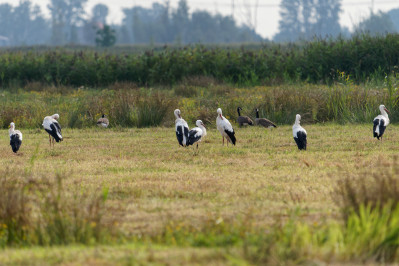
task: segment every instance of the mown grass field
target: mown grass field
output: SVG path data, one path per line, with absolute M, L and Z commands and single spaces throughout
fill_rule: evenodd
M 116 241 L 86 246 L 74 245 L 70 246 L 10 248 L 0 249 L 0 264 L 64 264 L 68 265 L 91 264 L 212 264 L 237 264 L 254 263 L 246 257 L 241 233 L 262 232 L 266 234 L 273 225 L 286 222 L 296 212 L 296 218 L 313 225 L 333 221 L 341 221 L 341 213 L 334 200 L 337 183 L 343 176 L 365 171 L 383 160 L 389 161 L 399 153 L 399 135 L 397 125 L 389 125 L 382 143 L 372 138 L 372 124 L 353 125 L 323 124 L 312 125 L 302 124 L 308 132 L 308 151 L 298 151 L 292 136 L 291 126 L 281 126 L 273 130 L 256 127 L 236 128 L 237 146 L 223 147 L 221 138 L 213 123 L 208 125 L 208 134 L 197 155 L 191 148 L 183 148 L 178 146 L 173 128 L 124 129 L 120 128 L 64 129 L 65 141 L 49 149 L 48 136 L 42 129 L 21 130 L 24 135 L 23 143 L 18 156 L 11 152 L 7 130 L 0 131 L 0 169 L 9 168 L 11 174 L 15 171 L 31 172 L 35 176 L 54 177 L 57 173 L 62 174 L 65 190 L 95 191 L 107 188 L 109 192 L 104 215 L 123 236 Z M 341 261 L 339 256 L 329 258 L 325 254 L 312 259 L 333 262 Z M 204 240 L 198 241 L 198 233 L 205 227 Z

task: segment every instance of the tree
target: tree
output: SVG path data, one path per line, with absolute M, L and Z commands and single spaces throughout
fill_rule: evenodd
M 97 46 L 104 47 L 109 47 L 114 45 L 116 41 L 115 32 L 109 25 L 104 25 L 104 27 L 103 28 L 98 30 L 97 33 L 96 42 Z
M 108 15 L 108 8 L 106 5 L 100 4 L 96 4 L 92 9 L 92 14 L 90 19 L 84 22 L 84 24 L 82 28 L 83 34 L 82 38 L 85 44 L 94 45 L 98 30 L 103 28 L 106 23 L 106 22 Z
M 395 9 L 393 9 L 388 12 L 387 14 L 390 16 L 391 20 L 394 25 L 397 32 L 399 32 L 399 8 Z
M 388 33 L 392 33 L 397 32 L 397 31 L 389 15 L 380 11 L 377 14 L 371 13 L 370 17 L 367 18 L 360 22 L 356 28 L 355 29 L 355 33 L 367 33 L 371 35 L 375 35 Z
M 310 39 L 316 36 L 332 36 L 334 37 L 340 34 L 341 30 L 339 23 L 339 14 L 341 11 L 341 0 L 282 0 L 280 7 L 280 13 L 281 17 L 279 23 L 279 33 L 274 38 L 275 41 L 295 41 L 299 39 Z
M 189 23 L 189 10 L 188 5 L 186 0 L 180 0 L 178 3 L 178 7 L 176 11 L 174 12 L 172 16 L 174 28 L 176 32 L 175 39 L 178 43 L 185 43 L 186 36 L 187 32 L 187 26 Z
M 84 6 L 88 0 L 50 0 L 48 7 L 51 13 L 52 23 L 52 42 L 57 45 L 62 44 L 69 42 L 75 42 L 77 39 L 76 32 L 76 28 L 84 21 L 83 16 L 85 13 Z
M 98 4 L 94 6 L 92 10 L 92 18 L 91 20 L 95 22 L 101 22 L 102 24 L 106 24 L 106 20 L 108 16 L 109 12 L 109 10 L 107 6 L 103 4 Z

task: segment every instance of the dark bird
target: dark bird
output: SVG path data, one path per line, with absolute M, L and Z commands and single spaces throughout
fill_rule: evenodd
M 380 138 L 382 142 L 382 137 L 384 133 L 387 126 L 389 125 L 390 121 L 387 113 L 389 113 L 389 112 L 384 105 L 380 105 L 379 108 L 381 114 L 374 118 L 373 123 L 373 136 L 377 138 L 379 140 Z
M 227 142 L 227 146 L 229 142 L 235 145 L 236 141 L 235 134 L 234 130 L 230 122 L 222 115 L 222 111 L 221 108 L 218 108 L 217 111 L 218 115 L 216 121 L 217 128 L 221 134 L 223 139 L 223 146 L 224 144 L 224 138 L 226 138 Z
M 240 125 L 238 126 L 249 125 L 253 126 L 253 122 L 252 119 L 247 116 L 241 116 L 240 112 L 242 109 L 243 108 L 239 107 L 238 106 L 237 111 L 238 114 L 237 123 Z
M 256 110 L 256 115 L 255 124 L 261 126 L 268 128 L 274 128 L 272 127 L 276 128 L 277 126 L 271 121 L 265 118 L 259 118 L 259 111 L 256 107 L 255 112 Z
M 63 139 L 62 135 L 61 134 L 61 127 L 58 122 L 57 119 L 59 119 L 59 115 L 57 114 L 55 114 L 51 116 L 46 116 L 43 121 L 43 124 L 42 124 L 44 128 L 49 135 L 49 139 L 50 145 L 51 148 L 51 142 L 52 142 L 54 147 L 54 141 L 58 142 L 62 141 Z M 53 141 L 51 141 L 51 137 L 53 138 Z
M 15 130 L 15 126 L 14 122 L 11 122 L 10 125 L 9 133 L 10 139 L 10 145 L 12 148 L 12 150 L 15 154 L 18 151 L 22 143 L 22 134 L 19 130 Z
M 179 109 L 174 110 L 174 114 L 176 118 L 175 123 L 175 127 L 176 135 L 179 145 L 183 146 L 184 147 L 188 145 L 188 140 L 189 128 L 187 122 L 181 117 L 181 113 Z
M 293 136 L 295 141 L 297 145 L 299 150 L 306 150 L 307 146 L 307 134 L 306 130 L 302 127 L 300 125 L 301 116 L 298 114 L 297 113 L 295 122 L 293 126 Z
M 109 124 L 109 121 L 103 113 L 102 116 L 102 117 L 98 119 L 97 124 L 100 127 L 107 128 Z

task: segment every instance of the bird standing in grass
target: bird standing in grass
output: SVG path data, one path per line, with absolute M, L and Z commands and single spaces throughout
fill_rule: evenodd
M 49 138 L 50 146 L 51 148 L 51 144 L 53 141 L 53 147 L 54 145 L 54 141 L 59 142 L 63 140 L 63 138 L 61 134 L 61 128 L 57 120 L 59 119 L 59 115 L 57 114 L 55 114 L 51 116 L 46 116 L 43 121 L 43 124 L 42 124 L 47 133 L 49 134 Z M 52 140 L 51 142 L 51 137 L 53 138 Z
M 179 145 L 183 146 L 184 147 L 188 145 L 188 140 L 189 128 L 187 122 L 181 117 L 181 113 L 179 109 L 174 110 L 174 114 L 176 118 L 175 123 L 175 127 L 176 135 Z
M 14 122 L 11 122 L 10 125 L 9 133 L 10 139 L 10 144 L 14 153 L 17 153 L 22 143 L 22 134 L 19 130 L 15 130 L 15 126 Z
M 377 138 L 379 140 L 380 138 L 382 142 L 382 137 L 384 133 L 387 126 L 389 125 L 390 121 L 388 115 L 389 112 L 384 105 L 380 105 L 379 108 L 381 114 L 374 118 L 373 123 L 373 136 Z
M 259 118 L 259 111 L 256 107 L 255 112 L 256 110 L 256 115 L 255 124 L 261 126 L 268 128 L 274 128 L 272 127 L 276 128 L 277 127 L 274 123 L 269 120 L 265 118 Z
M 237 121 L 237 123 L 240 125 L 238 126 L 249 125 L 253 126 L 254 123 L 253 123 L 252 119 L 247 116 L 241 116 L 240 112 L 242 109 L 243 108 L 239 107 L 237 109 L 238 116 Z
M 307 146 L 307 134 L 306 130 L 302 127 L 300 125 L 301 116 L 298 114 L 297 113 L 295 122 L 293 126 L 293 136 L 295 141 L 297 145 L 299 150 L 306 150 Z
M 236 141 L 235 134 L 234 130 L 230 122 L 222 115 L 222 111 L 221 108 L 218 108 L 217 111 L 218 115 L 216 121 L 217 128 L 221 134 L 223 139 L 223 146 L 224 144 L 224 138 L 226 138 L 227 142 L 227 146 L 229 142 L 235 145 Z
M 196 142 L 197 144 L 197 152 L 198 150 L 198 145 L 201 141 L 206 135 L 207 134 L 206 129 L 202 121 L 197 119 L 196 124 L 197 127 L 193 128 L 189 131 L 188 138 L 188 146 L 190 145 L 194 145 Z
M 109 124 L 109 121 L 103 113 L 102 116 L 102 117 L 98 119 L 97 124 L 100 127 L 107 128 Z

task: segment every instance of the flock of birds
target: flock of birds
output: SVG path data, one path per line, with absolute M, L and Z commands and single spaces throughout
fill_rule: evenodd
M 186 121 L 182 118 L 180 109 L 173 111 L 176 118 L 175 123 L 176 136 L 179 144 L 184 147 L 196 144 L 198 152 L 198 145 L 207 133 L 204 123 L 200 120 L 196 120 L 196 126 L 190 130 Z M 229 120 L 222 115 L 222 109 L 218 107 L 217 111 L 216 126 L 222 137 L 223 145 L 226 138 L 227 146 L 230 143 L 235 146 L 236 142 L 235 132 Z M 58 121 L 59 117 L 58 113 L 53 115 L 44 117 L 42 126 L 49 135 L 49 140 L 50 146 L 62 141 L 61 127 Z M 373 123 L 373 136 L 382 141 L 383 134 L 390 121 L 388 115 L 389 112 L 384 105 L 380 105 L 379 108 L 381 114 L 374 118 Z M 298 113 L 292 128 L 293 132 L 293 137 L 297 145 L 299 150 L 306 150 L 307 146 L 307 132 L 300 124 L 301 117 Z M 21 146 L 23 137 L 21 132 L 15 129 L 15 123 L 11 121 L 9 130 L 10 144 L 13 152 L 17 153 Z M 259 110 L 255 108 L 256 114 L 255 124 L 268 128 L 277 127 L 274 123 L 265 118 L 259 118 Z M 237 122 L 240 126 L 249 125 L 254 125 L 252 119 L 247 116 L 241 116 L 242 107 L 237 108 L 238 115 Z M 109 120 L 104 115 L 97 121 L 97 125 L 106 128 L 109 124 Z
M 206 128 L 201 120 L 196 121 L 196 127 L 190 130 L 186 121 L 182 118 L 180 109 L 176 109 L 174 112 L 176 118 L 175 123 L 176 135 L 179 145 L 186 147 L 192 145 L 197 144 L 197 151 L 198 149 L 198 144 L 206 135 Z M 217 112 L 216 125 L 218 130 L 222 136 L 223 146 L 225 137 L 227 141 L 227 147 L 229 143 L 235 145 L 236 142 L 235 132 L 230 122 L 222 114 L 222 109 L 218 107 Z M 374 118 L 373 123 L 373 136 L 379 140 L 382 139 L 384 132 L 390 121 L 388 115 L 389 112 L 384 105 L 380 105 L 379 108 L 381 114 Z M 295 122 L 292 128 L 293 136 L 299 150 L 306 150 L 307 146 L 307 131 L 300 125 L 301 115 L 296 114 Z M 268 128 L 278 127 L 272 122 L 265 118 L 259 118 L 259 110 L 255 108 L 256 114 L 255 124 Z M 250 117 L 241 115 L 242 108 L 238 106 L 237 111 L 238 115 L 237 122 L 240 126 L 249 125 L 254 125 L 254 123 Z
M 49 135 L 50 149 L 52 144 L 55 145 L 55 142 L 61 142 L 63 139 L 61 131 L 61 127 L 59 123 L 58 124 L 59 115 L 55 114 L 51 116 L 46 116 L 43 121 L 42 125 L 45 130 Z M 10 145 L 14 153 L 17 153 L 21 146 L 23 137 L 21 132 L 19 130 L 15 130 L 15 123 L 11 121 L 9 131 L 10 141 Z M 98 126 L 106 128 L 109 124 L 109 120 L 103 114 L 101 118 L 96 122 Z

